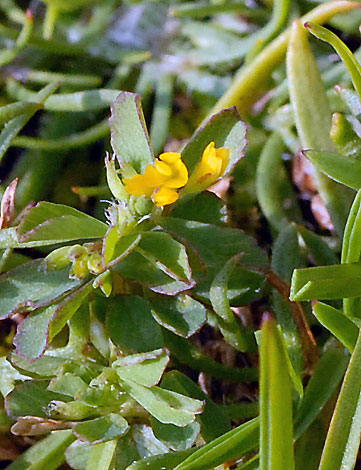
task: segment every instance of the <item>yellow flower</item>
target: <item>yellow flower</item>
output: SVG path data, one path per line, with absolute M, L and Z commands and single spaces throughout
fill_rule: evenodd
M 162 153 L 155 162 L 154 165 L 148 165 L 143 175 L 138 174 L 130 178 L 123 179 L 126 191 L 130 194 L 136 196 L 144 196 L 152 199 L 157 206 L 164 206 L 174 203 L 179 197 L 178 189 L 183 188 L 182 194 L 199 192 L 207 188 L 216 182 L 225 172 L 229 163 L 231 151 L 225 147 L 215 148 L 215 143 L 211 142 L 204 150 L 201 159 L 188 181 L 188 170 L 181 158 L 181 154 L 170 152 Z
M 166 152 L 160 155 L 154 166 L 150 165 L 147 166 L 143 175 L 136 175 L 131 178 L 124 179 L 125 188 L 128 193 L 135 196 L 141 196 L 152 197 L 157 206 L 162 206 L 171 204 L 177 200 L 179 196 L 176 190 L 184 186 L 188 180 L 188 172 L 186 167 L 182 160 L 179 153 Z
M 175 189 L 164 187 L 160 187 L 159 189 L 154 192 L 153 199 L 157 206 L 162 206 L 171 204 L 178 200 L 179 196 L 179 195 Z
M 198 192 L 203 190 L 214 184 L 225 172 L 229 163 L 231 151 L 225 147 L 215 148 L 215 142 L 210 142 L 203 152 L 201 160 L 190 177 L 184 192 L 189 193 Z

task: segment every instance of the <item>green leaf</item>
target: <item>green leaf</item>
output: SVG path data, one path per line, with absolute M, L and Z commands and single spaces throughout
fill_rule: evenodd
M 74 442 L 66 449 L 65 454 L 66 461 L 73 469 L 78 470 L 85 470 L 91 452 L 92 446 L 88 442 L 82 441 L 78 439 Z
M 11 227 L 9 228 L 5 228 L 0 231 L 0 249 L 13 248 L 25 248 L 40 247 L 44 246 L 53 245 L 54 243 L 52 240 L 48 241 L 43 240 L 39 241 L 34 241 L 22 243 L 18 240 L 18 236 L 17 227 Z
M 196 420 L 201 424 L 201 430 L 200 432 L 206 443 L 216 438 L 229 431 L 231 426 L 230 420 L 227 414 L 222 407 L 218 405 L 206 394 L 201 390 L 199 386 L 188 377 L 177 370 L 173 370 L 173 371 L 166 373 L 162 381 L 162 386 L 170 390 L 204 401 L 205 405 L 203 413 L 197 416 Z
M 313 305 L 313 313 L 320 323 L 326 328 L 351 352 L 352 352 L 356 343 L 358 335 L 358 328 L 353 321 L 350 320 L 344 313 L 329 305 L 319 302 L 318 302 Z
M 227 290 L 228 280 L 232 271 L 241 258 L 241 255 L 237 255 L 230 259 L 214 278 L 210 290 L 210 297 L 213 309 L 220 318 L 221 320 L 218 324 L 226 340 L 236 349 L 240 351 L 251 351 L 256 350 L 256 345 L 254 337 L 251 331 L 247 329 L 237 322 L 236 318 L 230 307 L 227 295 Z
M 273 71 L 283 60 L 290 38 L 292 28 L 288 28 L 268 45 L 264 49 L 248 66 L 242 66 L 234 78 L 233 82 L 224 95 L 217 103 L 213 109 L 213 113 L 217 112 L 229 106 L 237 105 L 238 109 L 241 114 L 249 113 L 254 103 L 263 95 Z M 336 3 L 329 2 L 319 5 L 301 18 L 301 22 L 310 21 L 321 23 L 326 22 L 334 16 L 341 13 L 359 8 L 358 3 L 341 1 Z
M 209 224 L 168 217 L 160 219 L 160 224 L 169 233 L 180 238 L 187 248 L 189 244 L 190 249 L 197 252 L 207 266 L 213 266 L 217 265 L 221 267 L 232 257 L 240 253 L 244 254 L 239 262 L 246 265 L 264 267 L 268 267 L 268 262 L 266 254 L 256 245 L 253 239 L 240 230 Z
M 75 425 L 74 430 L 75 435 L 79 438 L 94 444 L 111 440 L 123 435 L 128 431 L 129 427 L 128 422 L 119 414 L 110 413 L 105 416 L 91 420 L 81 422 Z
M 21 356 L 29 360 L 38 358 L 43 354 L 48 343 L 48 334 L 49 324 L 54 314 L 57 309 L 57 305 L 51 305 L 51 306 L 39 309 L 27 316 L 19 326 L 14 341 L 16 348 L 16 353 Z M 36 341 L 34 341 L 34 332 L 36 332 Z
M 70 93 L 58 93 L 46 99 L 44 103 L 44 109 L 50 111 L 56 111 L 79 112 L 99 110 L 108 108 L 112 101 L 116 99 L 119 94 L 119 90 L 99 88 L 95 90 L 86 90 Z M 20 101 L 27 101 L 36 102 L 36 93 L 31 91 L 23 86 L 18 82 L 12 80 L 7 83 L 7 93 L 14 98 Z
M 304 369 L 304 354 L 302 342 L 299 330 L 295 322 L 294 315 L 291 306 L 277 290 L 273 289 L 271 297 L 271 311 L 275 312 L 276 318 L 278 323 L 282 329 L 282 334 L 290 360 L 300 377 L 302 377 Z M 304 266 L 306 261 L 302 255 L 299 243 L 297 230 L 294 224 L 290 224 L 283 229 L 279 234 L 272 247 L 272 268 L 275 273 L 288 284 L 289 284 L 293 270 L 297 267 Z
M 67 269 L 52 271 L 44 271 L 42 268 L 42 259 L 28 262 L 0 276 L 0 305 L 1 319 L 18 311 L 30 310 L 44 306 L 52 302 L 64 294 L 79 286 L 81 282 L 69 279 L 69 270 Z
M 192 453 L 194 452 L 194 448 L 185 451 L 171 452 L 166 454 L 156 455 L 142 459 L 132 463 L 126 470 L 173 470 L 175 466 L 182 461 Z
M 167 423 L 182 427 L 194 421 L 195 415 L 202 412 L 203 404 L 201 401 L 187 397 L 178 393 L 163 389 L 157 386 L 145 387 L 130 380 L 124 380 L 120 380 L 123 389 L 148 411 L 148 412 L 162 423 L 167 424 Z
M 164 424 L 160 422 L 154 418 L 152 418 L 151 421 L 152 428 L 156 437 L 165 444 L 171 449 L 175 451 L 180 451 L 190 449 L 193 445 L 199 433 L 200 429 L 200 424 L 196 421 L 187 425 L 183 427 L 176 426 L 173 424 Z
M 360 207 L 361 201 L 361 191 L 359 191 L 356 196 L 352 205 L 346 225 L 343 238 L 342 246 L 341 263 L 348 263 L 357 262 L 360 260 L 361 252 L 361 239 L 360 235 L 361 231 L 361 211 Z M 361 298 L 346 298 L 343 302 L 343 307 L 345 314 L 351 317 L 360 317 L 360 308 Z
M 37 358 L 43 354 L 47 346 L 66 324 L 69 319 L 74 315 L 92 289 L 92 283 L 90 281 L 58 304 L 47 307 L 36 311 L 26 317 L 19 327 L 14 342 L 16 348 L 17 354 L 26 358 L 31 359 Z M 34 342 L 34 331 L 37 331 L 37 340 Z
M 33 445 L 11 464 L 6 468 L 9 470 L 38 470 L 45 467 L 48 470 L 55 470 L 61 466 L 65 459 L 64 454 L 66 449 L 75 439 L 75 438 L 71 430 L 54 431 L 50 435 Z
M 205 373 L 217 378 L 225 380 L 229 380 L 237 382 L 253 381 L 257 380 L 258 374 L 256 368 L 248 367 L 231 367 L 218 362 L 208 356 L 198 348 L 191 342 L 170 332 L 169 330 L 163 329 L 162 334 L 167 348 L 176 358 L 180 362 L 188 365 L 194 369 Z
M 265 284 L 265 275 L 261 272 L 242 268 L 240 264 L 242 260 L 242 257 L 239 262 L 234 268 L 229 277 L 226 293 L 229 304 L 234 307 L 248 305 L 255 300 L 260 299 L 263 295 Z M 193 290 L 194 294 L 202 301 L 208 304 L 211 304 L 210 293 L 211 286 L 214 279 L 223 268 L 220 264 L 216 266 L 211 267 L 205 276 L 200 274 L 200 278 Z
M 177 466 L 173 470 L 208 470 L 230 460 L 238 459 L 252 450 L 257 446 L 259 435 L 259 419 L 255 418 L 232 430 L 198 449 L 190 456 Z
M 354 130 L 352 123 L 352 118 L 348 118 L 344 115 L 340 113 L 334 113 L 332 117 L 332 125 L 330 133 L 331 138 L 337 150 L 341 155 L 354 158 L 360 161 L 361 153 L 361 140 Z
M 182 151 L 182 158 L 187 167 L 190 175 L 201 159 L 203 151 L 210 142 L 214 140 L 216 148 L 224 146 L 231 150 L 230 161 L 225 172 L 226 175 L 232 170 L 235 165 L 244 155 L 245 148 L 247 144 L 246 133 L 246 126 L 241 119 L 236 108 L 226 109 L 213 116 L 203 125 L 195 133 Z
M 313 35 L 322 40 L 328 43 L 333 46 L 333 47 L 339 55 L 346 66 L 351 76 L 353 84 L 359 95 L 361 98 L 361 67 L 357 60 L 350 50 L 334 33 L 323 27 L 312 22 L 306 22 L 305 26 Z
M 141 239 L 142 234 L 130 234 L 119 238 L 119 235 L 117 231 L 117 227 L 112 227 L 112 229 L 108 231 L 104 241 L 102 254 L 105 266 L 112 266 L 116 264 L 122 260 L 130 254 L 138 245 Z
M 104 236 L 108 228 L 106 224 L 86 214 L 68 206 L 46 202 L 41 202 L 26 212 L 18 228 L 19 242 L 39 241 L 43 240 L 58 243 L 72 240 L 92 238 L 99 238 Z
M 287 57 L 287 67 L 290 96 L 295 118 L 296 126 L 302 147 L 306 149 L 318 149 L 330 152 L 335 150 L 329 134 L 331 126 L 331 114 L 326 93 L 318 67 L 307 38 L 307 33 L 299 20 L 293 23 Z M 342 235 L 343 230 L 350 204 L 350 194 L 346 189 L 339 186 L 317 170 L 315 176 L 318 190 L 330 214 L 333 223 L 337 232 Z
M 147 131 L 139 95 L 127 92 L 121 92 L 116 99 L 111 105 L 111 117 L 109 121 L 111 132 L 111 145 L 118 159 L 121 169 L 124 170 L 124 163 L 131 165 L 137 173 L 143 173 L 147 165 L 153 163 L 154 159 L 150 144 L 149 136 Z M 124 177 L 128 175 L 124 171 Z
M 57 369 L 67 361 L 71 362 L 70 360 L 65 358 L 61 356 L 53 356 L 45 355 L 35 360 L 27 360 L 19 356 L 12 352 L 9 357 L 10 363 L 18 370 L 28 376 L 35 378 L 50 379 L 54 377 L 57 373 Z
M 110 470 L 113 458 L 116 448 L 117 444 L 117 440 L 115 439 L 107 442 L 103 442 L 93 445 L 88 462 L 85 470 Z
M 48 387 L 47 390 L 59 393 L 70 397 L 76 399 L 80 395 L 87 390 L 88 386 L 86 382 L 76 375 L 68 372 L 64 373 L 58 372 L 57 377 L 53 378 Z
M 319 470 L 352 470 L 354 467 L 359 447 L 361 429 L 359 423 L 360 423 L 361 403 L 360 404 L 361 390 L 361 336 L 360 333 L 349 363 L 328 432 L 321 459 Z
M 169 357 L 160 349 L 152 352 L 130 355 L 113 362 L 112 367 L 115 367 L 118 375 L 120 379 L 131 380 L 139 384 L 149 387 L 158 384 L 169 361 Z
M 145 352 L 154 350 L 163 346 L 163 341 L 160 327 L 153 317 L 150 306 L 145 300 L 140 297 L 134 296 L 120 296 L 111 301 L 107 309 L 106 320 L 107 329 L 110 337 L 115 344 L 134 352 Z
M 198 331 L 202 327 L 206 320 L 206 308 L 200 303 L 188 295 L 182 294 L 176 295 L 178 296 L 166 298 L 160 296 L 152 299 L 151 302 L 152 315 L 160 325 L 176 334 L 185 338 L 188 338 Z
M 290 221 L 302 222 L 302 218 L 296 195 L 289 180 L 286 170 L 282 162 L 282 155 L 285 148 L 282 137 L 278 133 L 273 133 L 268 139 L 261 153 L 258 163 L 256 173 L 256 191 L 258 200 L 263 213 L 274 230 L 281 230 L 287 226 Z M 285 200 L 289 201 L 286 207 Z
M 185 248 L 182 244 L 174 240 L 172 237 L 165 233 L 159 232 L 144 232 L 137 248 L 144 257 L 148 257 L 156 263 L 159 268 L 167 274 L 176 279 L 187 281 L 191 281 L 191 272 Z
M 217 196 L 213 192 L 205 191 L 190 197 L 186 197 L 179 199 L 172 209 L 172 216 L 177 218 L 215 224 L 221 226 L 225 225 L 227 218 L 227 209 L 225 203 Z
M 12 119 L 7 123 L 3 129 L 0 134 L 0 162 L 11 144 L 13 140 L 35 113 L 36 109 L 17 116 Z M 48 98 L 52 93 L 54 93 L 58 86 L 57 84 L 49 84 L 37 93 L 34 92 L 32 101 L 35 103 L 43 104 Z
M 340 85 L 336 85 L 338 86 L 335 86 L 335 92 L 340 96 L 341 100 L 345 103 L 347 107 L 351 112 L 354 116 L 359 116 L 361 113 L 361 103 L 360 98 L 357 93 L 353 90 L 344 87 Z
M 342 250 L 341 263 L 349 263 L 356 262 L 360 260 L 361 252 L 361 237 L 360 233 L 361 225 L 361 191 L 359 191 L 356 196 L 352 205 L 347 222 L 345 229 L 342 246 Z
M 153 256 L 145 252 L 143 249 L 141 253 L 135 249 L 124 259 L 115 265 L 113 269 L 123 277 L 134 280 L 148 287 L 153 291 L 159 293 L 172 296 L 189 289 L 194 286 L 194 281 L 186 282 L 175 279 L 175 275 L 168 271 L 166 267 Z M 181 264 L 184 260 L 183 249 L 180 250 L 181 260 Z M 179 265 L 175 259 L 173 259 L 173 266 L 176 262 L 175 268 L 179 267 Z
M 361 162 L 355 159 L 335 153 L 320 151 L 307 151 L 303 154 L 332 179 L 349 187 L 357 190 L 361 189 Z
M 270 316 L 264 320 L 262 327 L 262 335 L 260 351 L 260 465 L 263 470 L 275 470 L 294 469 L 293 437 L 292 414 L 293 416 L 292 382 L 288 369 L 287 360 L 281 337 L 274 320 Z
M 284 228 L 274 242 L 272 250 L 272 269 L 278 276 L 286 282 L 289 283 L 294 269 L 298 267 L 305 266 L 305 259 L 302 258 L 300 247 L 298 239 L 298 234 L 296 226 L 293 224 Z
M 361 296 L 361 290 L 360 280 L 361 276 L 361 264 L 346 264 L 300 269 L 295 270 L 292 278 L 290 298 L 292 301 L 309 300 L 338 299 L 348 297 Z
M 42 108 L 42 106 L 40 103 L 24 102 L 14 102 L 16 103 L 11 103 L 0 107 L 0 125 L 4 124 L 8 121 L 22 114 L 26 114 L 29 112 L 34 112 Z
M 331 265 L 339 263 L 339 258 L 336 254 L 324 240 L 318 235 L 302 226 L 297 226 L 297 230 L 301 236 L 309 251 L 312 257 L 314 264 L 319 265 Z
M 16 385 L 12 392 L 7 395 L 5 399 L 5 407 L 9 416 L 14 417 L 14 418 L 28 415 L 33 416 L 37 416 L 45 418 L 49 417 L 46 411 L 47 407 L 52 400 L 67 400 L 67 397 L 61 394 L 47 390 L 50 381 L 39 381 L 33 380 L 31 381 L 25 381 Z
M 287 302 L 279 292 L 273 289 L 271 296 L 271 311 L 275 313 L 276 319 L 282 330 L 282 334 L 287 352 L 292 366 L 296 372 L 295 373 L 299 380 L 303 376 L 305 367 L 304 362 L 304 352 L 301 337 L 298 329 L 293 317 L 294 313 L 292 310 L 290 302 Z M 302 393 L 302 384 L 301 387 L 295 387 Z
M 305 389 L 303 398 L 295 414 L 294 428 L 296 439 L 304 433 L 321 412 L 334 393 L 342 379 L 348 363 L 348 358 L 343 350 L 339 349 L 328 349 L 321 357 Z

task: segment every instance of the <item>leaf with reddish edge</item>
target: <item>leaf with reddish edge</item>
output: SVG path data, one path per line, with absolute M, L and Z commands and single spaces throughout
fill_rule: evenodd
M 182 158 L 188 169 L 189 173 L 191 173 L 201 158 L 205 148 L 211 141 L 215 141 L 215 147 L 218 148 L 224 146 L 231 150 L 230 161 L 224 174 L 228 174 L 239 160 L 244 156 L 244 152 L 247 144 L 247 127 L 240 117 L 236 107 L 232 107 L 224 110 L 214 115 L 202 126 L 198 129 L 184 148 L 182 152 Z
M 5 318 L 10 315 L 20 311 L 31 310 L 48 305 L 64 294 L 79 286 L 81 281 L 69 279 L 69 270 L 65 269 L 53 271 L 41 269 L 43 259 L 37 259 L 24 264 L 0 276 L 0 318 Z
M 17 233 L 19 242 L 39 241 L 43 240 L 58 243 L 73 240 L 93 238 L 100 238 L 104 236 L 108 227 L 105 223 L 71 207 L 64 205 L 45 202 L 41 202 L 23 212 L 22 220 L 17 228 Z
M 129 164 L 137 173 L 144 173 L 146 166 L 153 163 L 154 159 L 150 144 L 150 141 L 144 118 L 140 97 L 139 95 L 128 92 L 121 92 L 116 99 L 111 104 L 111 116 L 109 120 L 111 135 L 111 145 L 117 157 L 124 176 L 132 176 L 133 171 L 129 168 Z
M 44 309 L 40 309 L 30 315 L 19 325 L 17 333 L 14 339 L 17 354 L 28 359 L 35 359 L 41 356 L 44 352 L 47 346 L 66 324 L 69 319 L 73 316 L 92 289 L 92 281 L 89 282 L 73 293 L 58 304 L 52 305 Z M 34 341 L 34 333 L 36 330 L 36 341 Z

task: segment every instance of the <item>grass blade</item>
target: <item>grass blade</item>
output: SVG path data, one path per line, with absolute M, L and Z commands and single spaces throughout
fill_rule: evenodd
M 274 319 L 267 315 L 262 326 L 262 335 L 260 351 L 260 467 L 264 470 L 291 470 L 295 468 L 293 447 L 292 402 L 292 381 L 288 371 L 285 349 Z

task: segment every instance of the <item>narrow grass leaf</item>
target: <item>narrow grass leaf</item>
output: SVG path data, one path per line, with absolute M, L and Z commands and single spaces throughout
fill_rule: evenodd
M 269 317 L 264 320 L 262 327 L 262 335 L 260 351 L 260 465 L 263 470 L 282 470 L 287 469 L 291 470 L 295 468 L 293 445 L 293 432 L 292 417 L 293 413 L 292 392 L 292 381 L 289 373 L 285 351 L 280 334 L 273 319 Z
M 335 153 L 323 151 L 316 151 L 311 150 L 302 153 L 323 172 L 334 180 L 358 191 L 361 187 L 361 162 L 355 159 Z
M 22 129 L 25 125 L 35 113 L 38 108 L 37 108 L 22 114 L 18 115 L 6 123 L 3 129 L 0 134 L 0 162 L 11 144 L 12 141 Z M 33 99 L 31 101 L 34 103 L 41 105 L 46 101 L 48 97 L 56 91 L 58 85 L 52 84 L 48 85 L 38 93 L 34 93 Z
M 361 277 L 361 264 L 353 263 L 355 264 L 346 264 L 300 269 L 296 269 L 293 274 L 291 282 L 291 288 L 290 297 L 291 301 L 310 300 L 341 299 L 347 297 L 355 297 L 361 295 L 361 287 L 360 283 Z
M 252 106 L 267 88 L 267 84 L 273 71 L 282 61 L 286 53 L 291 33 L 290 27 L 268 44 L 263 50 L 249 65 L 241 67 L 235 77 L 232 84 L 225 93 L 212 110 L 211 114 L 216 113 L 230 106 L 237 106 L 239 111 L 242 115 L 248 112 Z M 360 8 L 360 3 L 349 1 L 334 1 L 319 5 L 300 19 L 301 22 L 312 21 L 318 23 L 324 23 L 334 16 L 342 13 Z
M 361 191 L 359 191 L 356 196 L 352 205 L 346 225 L 343 238 L 342 247 L 341 263 L 350 263 L 360 261 L 361 251 Z M 361 298 L 346 298 L 343 302 L 343 306 L 345 314 L 352 317 L 356 317 L 360 318 L 361 314 L 360 306 Z
M 319 470 L 352 470 L 354 467 L 360 442 L 361 426 L 360 428 L 361 412 L 361 335 L 360 333 L 349 363 L 338 399 L 336 405 L 327 436 L 321 459 Z
M 329 305 L 319 302 L 318 302 L 313 305 L 313 313 L 320 323 L 326 328 L 351 352 L 352 352 L 356 343 L 358 335 L 358 328 L 355 323 L 348 318 L 344 313 Z
M 224 463 L 230 460 L 237 459 L 248 453 L 256 447 L 258 443 L 259 433 L 259 419 L 255 418 L 247 422 L 212 441 L 197 450 L 180 464 L 173 469 L 176 470 L 208 470 Z
M 287 71 L 291 103 L 293 108 L 296 126 L 301 143 L 302 148 L 332 152 L 336 150 L 330 137 L 331 119 L 331 113 L 325 88 L 315 58 L 308 42 L 307 33 L 299 20 L 295 20 L 292 27 L 290 41 L 287 54 Z M 347 217 L 351 195 L 347 189 L 338 185 L 323 174 L 320 170 L 316 169 L 315 176 L 318 190 L 329 212 L 336 230 L 341 236 Z
M 348 357 L 342 349 L 330 349 L 326 350 L 317 364 L 313 374 L 306 387 L 303 398 L 295 414 L 294 423 L 294 429 L 295 439 L 299 438 L 315 420 L 332 396 L 340 383 L 347 367 L 348 361 Z
M 339 55 L 346 66 L 351 76 L 353 84 L 359 95 L 361 98 L 361 67 L 359 63 L 355 57 L 345 43 L 338 38 L 338 36 L 331 31 L 323 27 L 312 22 L 306 22 L 305 26 L 313 35 L 322 40 L 330 44 L 336 51 Z
M 177 465 L 195 451 L 195 448 L 183 451 L 173 452 L 164 454 L 151 456 L 134 462 L 125 470 L 173 470 L 175 467 Z

